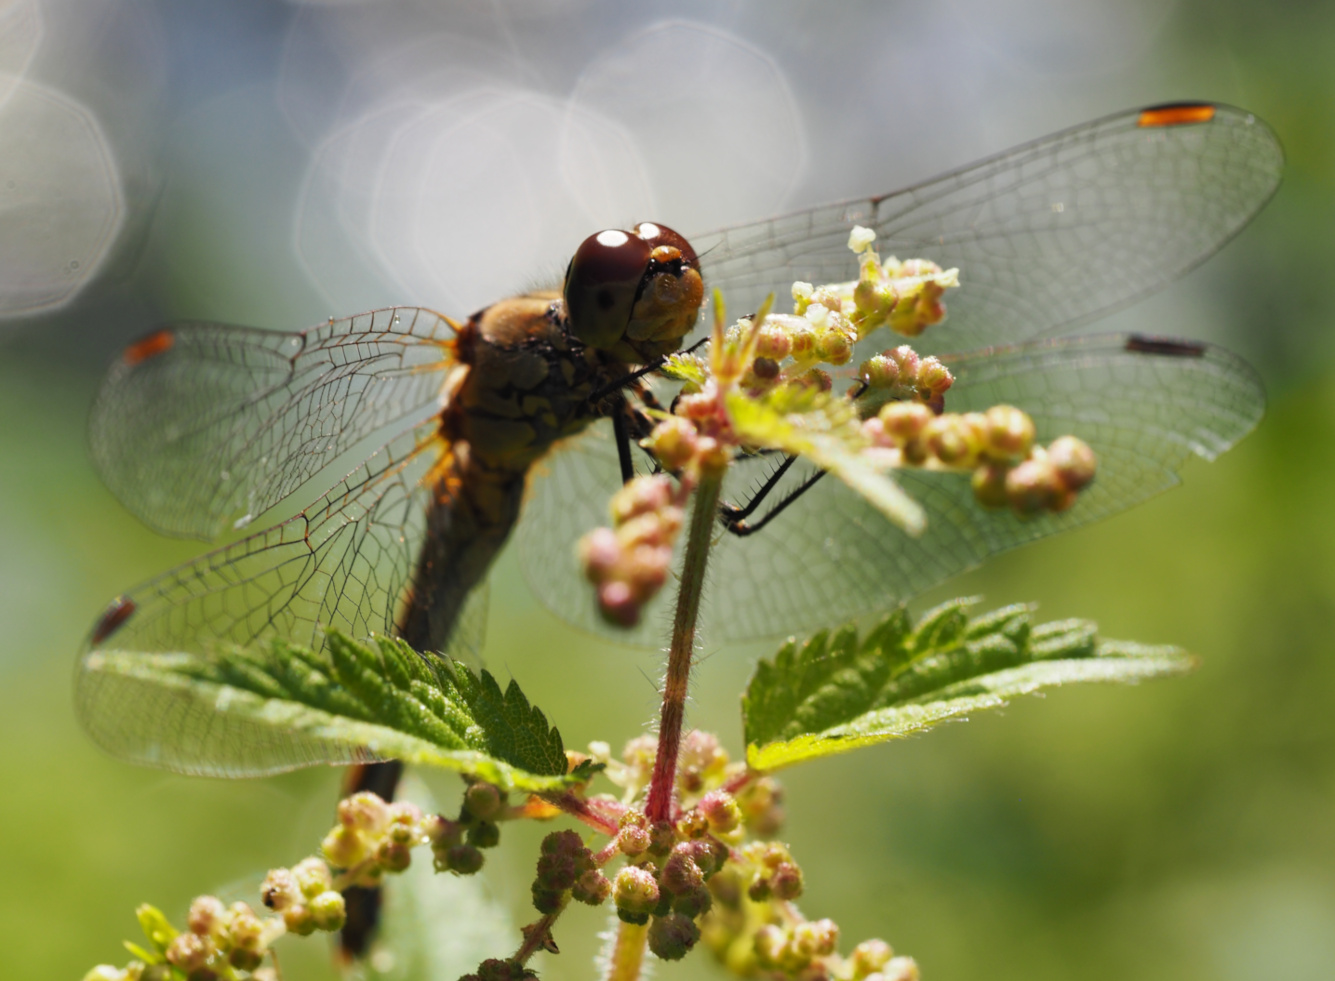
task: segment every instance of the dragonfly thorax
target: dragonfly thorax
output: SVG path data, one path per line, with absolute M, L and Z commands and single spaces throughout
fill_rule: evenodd
M 524 472 L 558 440 L 576 434 L 600 416 L 597 407 L 590 402 L 591 394 L 628 372 L 625 364 L 579 341 L 569 333 L 560 296 L 549 291 L 504 300 L 475 314 L 459 333 L 458 346 L 460 360 L 469 366 L 468 374 L 442 418 L 447 439 L 467 442 L 474 462 L 491 469 L 515 473 Z

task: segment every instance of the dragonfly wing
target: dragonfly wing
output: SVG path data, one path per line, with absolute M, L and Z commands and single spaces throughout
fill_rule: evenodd
M 79 662 L 76 684 L 77 710 L 83 725 L 100 745 L 119 757 L 190 773 L 231 776 L 256 775 L 317 763 L 345 762 L 368 758 L 303 736 L 220 713 L 191 695 L 96 669 L 107 652 L 187 653 L 207 660 L 227 645 L 258 645 L 274 637 L 321 650 L 325 628 L 333 627 L 358 638 L 374 632 L 390 633 L 421 548 L 431 490 L 426 479 L 441 450 L 437 425 L 430 419 L 390 441 L 319 500 L 290 519 L 215 550 L 143 584 L 111 605 Z
M 1034 418 L 1040 443 L 1068 433 L 1086 440 L 1099 456 L 1098 477 L 1067 512 L 1031 519 L 984 509 L 974 500 L 967 475 L 903 471 L 896 477 L 928 512 L 928 530 L 918 539 L 908 537 L 837 480 L 826 477 L 761 531 L 746 538 L 725 537 L 712 561 L 711 578 L 716 588 L 714 638 L 722 640 L 789 633 L 834 625 L 861 614 L 888 609 L 1008 549 L 1120 512 L 1176 484 L 1180 468 L 1193 456 L 1211 460 L 1249 432 L 1264 413 L 1264 393 L 1251 367 L 1222 348 L 1146 340 L 1132 335 L 1089 335 L 976 352 L 948 359 L 957 381 L 946 397 L 950 411 L 980 410 L 1001 402 L 1021 406 Z M 741 474 L 727 493 L 746 500 Z
M 959 267 L 961 287 L 946 294 L 947 320 L 921 337 L 922 351 L 962 350 L 1053 333 L 1091 321 L 1158 290 L 1207 258 L 1242 229 L 1277 189 L 1284 157 L 1275 133 L 1251 114 L 1226 106 L 1198 105 L 1129 111 L 1059 132 L 892 194 L 844 202 L 692 238 L 710 287 L 719 287 L 734 314 L 749 314 L 772 291 L 782 311 L 794 279 L 816 283 L 855 280 L 858 261 L 846 244 L 854 224 L 876 229 L 879 254 L 932 259 L 944 268 Z
M 291 334 L 209 323 L 191 323 L 165 328 L 130 346 L 110 371 L 92 411 L 90 439 L 93 457 L 108 486 L 131 511 L 155 529 L 169 534 L 211 538 L 268 510 L 365 437 L 398 420 L 414 417 L 440 397 L 443 371 L 453 366 L 453 326 L 437 313 L 415 308 L 393 308 L 362 314 Z

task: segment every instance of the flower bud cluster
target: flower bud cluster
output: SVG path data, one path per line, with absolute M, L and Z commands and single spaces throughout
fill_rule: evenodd
M 677 788 L 683 800 L 690 801 L 720 787 L 745 767 L 740 764 L 731 766 L 729 755 L 714 734 L 700 730 L 691 730 L 683 735 L 678 755 Z M 658 746 L 658 739 L 650 733 L 632 738 L 626 743 L 619 760 L 610 758 L 604 745 L 590 745 L 590 755 L 606 764 L 604 775 L 613 783 L 625 790 L 625 801 L 635 799 L 650 783 Z
M 876 233 L 866 228 L 856 225 L 850 234 L 849 248 L 860 255 L 859 279 L 851 287 L 853 306 L 850 316 L 857 329 L 857 337 L 864 337 L 883 325 L 904 336 L 916 336 L 945 318 L 946 311 L 942 300 L 945 290 L 959 285 L 957 269 L 945 270 L 929 260 L 912 259 L 901 262 L 893 256 L 882 263 L 872 247 Z
M 1035 443 L 1035 426 L 1028 415 L 1014 406 L 996 405 L 984 412 L 934 414 L 926 404 L 910 401 L 888 402 L 877 415 L 863 422 L 863 431 L 874 447 L 895 453 L 894 464 L 958 471 L 973 471 L 972 486 L 977 501 L 989 508 L 1009 507 L 1022 517 L 1065 510 L 1073 504 L 1078 493 L 1093 481 L 1098 462 L 1090 446 L 1074 436 L 1058 437 L 1047 449 Z
M 930 408 L 933 413 L 940 414 L 944 407 L 944 395 L 954 382 L 953 376 L 945 365 L 935 357 L 921 357 L 907 344 L 887 350 L 863 362 L 859 369 L 859 377 L 871 391 L 896 399 L 917 401 Z
M 332 872 L 324 860 L 310 856 L 291 868 L 274 869 L 269 872 L 261 887 L 262 900 L 265 906 L 281 915 L 287 932 L 305 936 L 317 931 L 331 932 L 341 929 L 347 916 L 342 894 L 334 888 Z M 195 908 L 191 909 L 191 929 L 195 928 L 194 920 Z
M 101 964 L 85 975 L 84 981 L 164 981 L 183 977 L 191 981 L 216 981 L 221 978 L 235 978 L 239 970 L 256 979 L 267 973 L 260 966 L 272 943 L 285 932 L 284 920 L 279 917 L 262 918 L 245 902 L 237 902 L 227 906 L 214 896 L 200 896 L 193 901 L 188 914 L 186 932 L 177 931 L 156 908 L 145 905 L 137 909 L 137 917 L 153 949 L 149 951 L 134 945 L 126 945 L 146 959 L 131 961 L 124 969 Z M 341 926 L 342 896 L 334 892 L 340 911 L 334 930 Z M 313 896 L 304 899 L 324 906 Z
M 222 965 L 245 971 L 254 971 L 259 967 L 270 945 L 284 931 L 275 918 L 262 919 L 245 903 L 239 902 L 226 906 L 214 896 L 200 896 L 192 903 L 187 917 L 188 931 L 177 935 L 168 946 L 165 953 L 166 961 L 192 980 L 216 977 Z M 317 920 L 319 929 L 336 930 L 342 926 L 344 915 L 341 895 L 324 889 L 317 891 L 319 883 L 312 883 L 312 894 L 301 894 L 308 910 L 314 908 L 321 912 L 307 914 Z
M 782 786 L 771 776 L 761 776 L 750 781 L 738 794 L 737 801 L 746 830 L 755 837 L 770 838 L 777 834 L 782 827 L 786 814 L 783 803 L 784 793 Z
M 703 836 L 688 840 L 677 840 L 678 830 L 667 824 L 660 828 L 646 828 L 643 823 L 630 822 L 624 825 L 617 839 L 622 851 L 634 860 L 616 873 L 611 892 L 618 916 L 624 922 L 639 924 L 651 923 L 648 938 L 649 947 L 660 959 L 675 960 L 684 956 L 698 941 L 700 933 L 695 921 L 712 907 L 714 899 L 707 882 L 729 862 L 730 850 L 719 839 Z
M 601 905 L 612 891 L 612 885 L 597 867 L 593 854 L 584 844 L 579 835 L 573 831 L 563 830 L 548 834 L 543 840 L 535 878 L 531 888 L 534 906 L 542 914 L 554 913 L 565 905 L 567 892 L 575 900 L 591 905 Z
M 807 970 L 817 959 L 829 957 L 835 954 L 839 931 L 837 925 L 828 918 L 815 921 L 803 921 L 792 925 L 766 924 L 755 933 L 754 943 L 756 962 L 763 969 L 796 975 Z
M 761 902 L 773 898 L 785 902 L 797 899 L 803 891 L 803 878 L 801 870 L 783 844 L 772 842 L 753 842 L 744 848 L 742 854 L 751 871 L 746 894 L 753 902 Z
M 477 971 L 461 976 L 458 981 L 536 981 L 538 976 L 532 971 L 513 960 L 493 958 L 483 961 L 479 966 Z
M 428 840 L 427 827 L 432 819 L 424 816 L 419 808 L 407 802 L 387 803 L 374 793 L 363 791 L 340 800 L 337 811 L 338 824 L 322 839 L 321 850 L 324 857 L 335 869 L 343 870 L 344 887 L 351 885 L 373 886 L 378 884 L 383 874 L 401 872 L 410 865 L 411 848 Z
M 613 526 L 595 529 L 582 538 L 578 547 L 584 574 L 596 586 L 599 611 L 608 621 L 628 627 L 638 622 L 642 606 L 666 584 L 672 560 L 673 546 L 683 522 L 682 489 L 667 473 L 633 478 L 614 495 L 611 504 Z M 692 452 L 699 441 L 692 424 L 674 416 L 654 430 L 661 435 L 665 454 L 675 460 L 688 444 Z
M 506 794 L 495 785 L 480 780 L 469 783 L 458 818 L 450 820 L 441 815 L 430 815 L 423 820 L 421 828 L 432 849 L 435 869 L 439 872 L 451 871 L 461 875 L 472 875 L 480 870 L 485 860 L 481 850 L 492 848 L 499 844 L 500 836 L 499 822 L 508 816 L 509 809 Z
M 910 957 L 895 957 L 889 945 L 880 940 L 863 941 L 846 959 L 836 952 L 840 929 L 830 919 L 808 921 L 783 894 L 792 892 L 794 883 L 800 884 L 801 874 L 785 847 L 780 845 L 750 844 L 709 883 L 716 904 L 700 922 L 703 942 L 734 973 L 741 976 L 776 975 L 805 979 L 838 979 L 842 981 L 919 981 L 917 965 Z

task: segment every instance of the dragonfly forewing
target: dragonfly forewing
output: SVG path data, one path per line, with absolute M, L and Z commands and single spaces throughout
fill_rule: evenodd
M 154 528 L 168 534 L 212 538 L 269 510 L 362 440 L 400 420 L 418 417 L 440 398 L 444 372 L 453 366 L 453 325 L 439 314 L 416 308 L 392 308 L 332 321 L 302 332 L 280 332 L 210 323 L 183 323 L 154 332 L 128 348 L 109 373 L 91 413 L 90 443 L 94 461 L 111 490 L 133 513 Z
M 944 268 L 959 267 L 961 286 L 948 295 L 948 319 L 919 338 L 921 353 L 965 350 L 1073 329 L 1159 290 L 1213 254 L 1247 224 L 1276 191 L 1283 165 L 1283 152 L 1273 130 L 1248 112 L 1211 104 L 1192 114 L 1139 109 L 1073 127 L 891 194 L 841 202 L 693 238 L 710 288 L 719 288 L 734 314 L 749 314 L 772 291 L 783 311 L 793 280 L 821 283 L 855 280 L 858 260 L 847 248 L 848 233 L 855 224 L 875 229 L 880 254 L 930 259 Z

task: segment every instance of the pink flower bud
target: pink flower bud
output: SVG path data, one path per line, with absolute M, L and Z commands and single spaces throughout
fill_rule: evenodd
M 611 575 L 621 561 L 622 553 L 621 545 L 615 532 L 611 528 L 601 527 L 593 530 L 580 539 L 578 547 L 580 561 L 586 576 L 590 581 L 596 584 L 605 580 Z
M 894 349 L 885 351 L 884 354 L 898 365 L 900 378 L 906 380 L 917 379 L 920 365 L 920 358 L 910 345 L 902 345 Z
M 680 960 L 694 947 L 701 934 L 693 920 L 679 913 L 673 913 L 666 916 L 655 918 L 649 930 L 648 943 L 650 950 L 662 960 Z
M 191 975 L 204 969 L 216 950 L 213 944 L 205 938 L 194 933 L 182 933 L 172 940 L 165 953 L 166 961 L 187 975 Z
M 291 871 L 285 868 L 271 869 L 261 886 L 261 897 L 265 906 L 279 912 L 299 902 L 303 897 L 296 880 Z
M 929 398 L 941 395 L 953 385 L 954 379 L 948 368 L 938 359 L 934 357 L 928 357 L 921 360 L 919 364 L 916 378 L 919 391 Z
M 610 503 L 611 516 L 615 524 L 620 524 L 640 515 L 652 513 L 665 506 L 672 500 L 672 479 L 664 475 L 651 475 L 649 476 L 637 476 L 622 486 L 613 496 Z M 686 428 L 694 429 L 687 422 Z
M 766 323 L 761 326 L 756 341 L 756 350 L 757 358 L 769 359 L 776 362 L 781 361 L 792 352 L 793 342 L 787 331 L 776 325 Z
M 1062 485 L 1070 491 L 1079 491 L 1093 481 L 1097 468 L 1097 458 L 1089 445 L 1076 437 L 1067 435 L 1054 440 L 1048 449 L 1048 458 L 1055 469 Z
M 1053 501 L 1055 491 L 1059 488 L 1056 471 L 1046 459 L 1029 459 L 1018 464 L 1008 472 L 1005 483 L 1008 502 L 1017 513 L 1026 516 L 1034 515 L 1049 508 Z
M 600 613 L 610 622 L 623 627 L 632 627 L 639 621 L 640 605 L 635 599 L 632 588 L 628 583 L 620 581 L 610 581 L 599 586 L 597 593 Z
M 220 900 L 212 896 L 199 896 L 192 902 L 187 917 L 187 925 L 191 933 L 201 936 L 223 936 L 226 931 L 228 916 L 226 908 Z
M 929 422 L 935 417 L 927 406 L 915 401 L 895 401 L 884 405 L 878 414 L 886 435 L 901 448 L 918 439 Z

